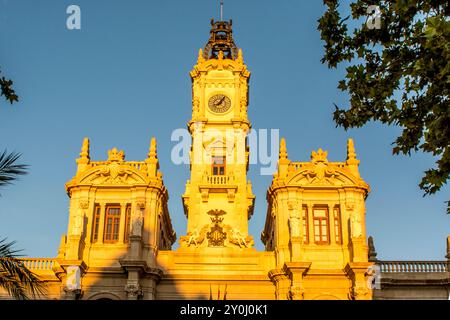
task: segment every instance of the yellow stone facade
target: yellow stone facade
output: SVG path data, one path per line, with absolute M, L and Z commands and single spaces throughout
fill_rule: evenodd
M 328 162 L 326 150 L 313 151 L 309 162 L 294 162 L 289 160 L 285 140 L 281 139 L 278 167 L 266 195 L 268 206 L 265 226 L 261 236 L 266 250 L 256 251 L 253 236 L 248 234 L 248 223 L 253 214 L 255 196 L 247 176 L 249 153 L 246 136 L 251 127 L 248 115 L 250 73 L 245 65 L 242 51 L 234 44 L 230 22 L 212 22 L 211 37 L 204 49 L 199 51 L 197 62 L 190 74 L 192 81 L 192 117 L 187 126 L 193 139 L 190 154 L 190 175 L 182 200 L 187 222 L 187 231 L 178 238 L 179 248 L 171 250 L 176 239 L 167 205 L 168 194 L 159 165 L 155 138 L 151 140 L 148 156 L 144 161 L 126 161 L 124 151 L 110 150 L 106 161 L 90 161 L 89 140 L 85 138 L 77 164 L 77 174 L 65 185 L 70 201 L 67 235 L 62 237 L 57 259 L 26 259 L 25 264 L 48 282 L 49 292 L 48 298 L 69 299 L 209 299 L 211 295 L 216 299 L 267 299 L 371 299 L 372 293 L 367 283 L 369 264 L 365 225 L 365 201 L 370 187 L 360 178 L 353 141 L 349 139 L 346 162 Z

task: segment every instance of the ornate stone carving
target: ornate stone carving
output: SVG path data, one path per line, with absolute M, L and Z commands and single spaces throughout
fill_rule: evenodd
M 232 232 L 230 242 L 237 244 L 240 247 L 247 247 L 247 241 L 245 236 L 237 229 L 232 229 Z
M 125 156 L 124 151 L 118 151 L 118 149 L 116 148 L 114 148 L 108 151 L 108 161 L 115 161 L 120 162 L 124 161 Z
M 235 196 L 235 194 L 236 190 L 234 189 L 227 189 L 227 197 L 229 202 L 234 202 Z
M 79 208 L 84 210 L 88 209 L 89 206 L 89 202 L 87 201 L 79 201 Z
M 99 171 L 100 176 L 104 178 L 101 182 L 102 183 L 125 183 L 130 173 L 116 162 L 113 162 L 108 165 L 107 165 Z
M 143 295 L 142 289 L 138 283 L 128 283 L 125 287 L 125 291 L 127 294 L 128 298 L 135 299 Z
M 81 236 L 83 232 L 84 226 L 84 214 L 83 209 L 79 209 L 81 210 L 76 210 L 73 219 L 72 235 Z M 80 206 L 81 208 L 81 204 L 80 202 Z
M 316 153 L 316 151 L 312 151 L 311 156 L 311 162 L 315 163 L 322 162 L 328 162 L 327 157 L 327 151 L 323 151 L 320 147 Z
M 351 297 L 352 299 L 357 300 L 365 300 L 367 296 L 368 295 L 370 294 L 370 290 L 367 287 L 363 286 L 357 286 L 352 288 Z
M 211 220 L 213 224 L 211 228 L 210 232 L 207 233 L 208 245 L 214 247 L 219 247 L 224 246 L 224 242 L 227 236 L 227 234 L 223 229 L 223 225 L 222 223 L 224 218 L 220 216 L 227 214 L 222 210 L 212 210 L 207 213 L 210 215 L 212 215 Z
M 143 216 L 143 211 L 145 207 L 145 204 L 141 203 L 139 203 L 135 206 L 137 206 L 136 210 L 133 211 L 131 215 L 131 234 L 134 236 L 142 236 Z
M 199 113 L 200 109 L 200 99 L 198 97 L 194 97 L 192 102 L 193 108 L 193 112 L 195 113 Z
M 298 207 L 298 202 L 294 200 L 288 200 L 287 203 L 288 209 L 291 210 L 296 210 Z
M 305 290 L 302 287 L 298 286 L 291 286 L 289 293 L 289 298 L 292 300 L 303 300 L 304 298 L 304 294 Z
M 350 211 L 354 210 L 355 205 L 354 202 L 346 202 L 346 210 Z
M 196 247 L 203 242 L 204 238 L 204 233 L 202 236 L 199 232 L 198 229 L 194 229 L 194 231 L 193 232 L 188 234 L 189 237 L 187 241 L 187 246 L 190 246 L 191 244 L 195 244 Z
M 208 189 L 202 189 L 201 192 L 201 197 L 203 202 L 208 202 L 209 194 Z
M 354 212 L 351 216 L 351 222 L 350 220 L 351 226 L 351 237 L 353 238 L 357 238 L 362 236 L 362 232 L 361 219 L 359 214 L 355 213 Z
M 299 210 L 291 210 L 290 212 L 289 221 L 289 225 L 291 237 L 300 237 L 300 215 L 298 211 Z
M 196 227 L 192 232 L 188 232 L 186 236 L 184 236 L 180 237 L 180 245 L 189 247 L 194 244 L 196 248 L 197 247 L 203 243 L 206 236 L 207 230 L 210 226 L 206 225 L 199 231 Z

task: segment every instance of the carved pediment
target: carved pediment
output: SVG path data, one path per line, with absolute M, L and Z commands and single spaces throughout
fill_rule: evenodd
M 117 162 L 111 162 L 101 166 L 96 167 L 91 170 L 80 179 L 79 183 L 86 183 L 98 185 L 105 184 L 137 184 L 146 183 L 146 179 L 141 174 L 131 167 L 125 164 L 121 164 Z
M 314 185 L 331 186 L 356 185 L 360 183 L 353 177 L 351 175 L 329 165 L 325 162 L 318 162 L 317 164 L 306 167 L 302 171 L 293 173 L 292 178 L 287 181 L 287 185 L 292 185 L 309 186 Z
M 209 153 L 213 152 L 225 156 L 226 153 L 230 154 L 233 151 L 234 147 L 234 140 L 230 141 L 227 145 L 227 142 L 223 135 L 219 133 L 218 135 L 209 139 L 208 138 L 208 133 L 205 134 L 205 140 L 207 140 L 203 142 L 203 147 L 207 153 Z

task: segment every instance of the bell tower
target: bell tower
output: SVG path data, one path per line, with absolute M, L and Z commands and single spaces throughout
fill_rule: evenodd
M 248 160 L 248 150 L 246 136 L 251 127 L 247 116 L 249 79 L 250 73 L 244 63 L 242 50 L 237 48 L 232 35 L 232 21 L 211 21 L 210 37 L 205 47 L 199 50 L 197 62 L 190 74 L 192 82 L 192 117 L 187 126 L 192 137 L 192 144 L 190 152 L 190 166 L 191 176 L 187 183 L 183 198 L 184 211 L 188 220 L 187 235 L 180 238 L 180 246 L 185 247 L 228 247 L 247 248 L 253 246 L 253 240 L 248 234 L 248 221 L 253 214 L 254 198 L 251 183 L 247 180 Z

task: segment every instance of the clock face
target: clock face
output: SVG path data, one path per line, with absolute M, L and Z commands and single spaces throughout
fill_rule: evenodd
M 229 110 L 231 106 L 231 102 L 230 98 L 223 94 L 219 94 L 212 96 L 209 100 L 208 104 L 211 111 L 218 113 L 223 113 Z

